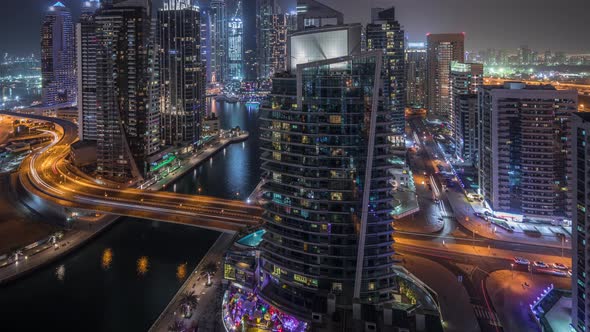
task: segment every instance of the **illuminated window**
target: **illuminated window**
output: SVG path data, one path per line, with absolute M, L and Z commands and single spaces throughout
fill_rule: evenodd
M 305 276 L 297 275 L 299 274 L 294 274 L 293 278 L 294 278 L 295 281 L 305 284 L 307 284 L 308 280 Z
M 235 269 L 232 265 L 228 264 L 224 264 L 224 278 L 230 280 L 235 280 Z
M 335 283 L 332 283 L 332 291 L 336 292 L 337 293 L 343 292 L 342 291 L 342 283 L 337 282 L 333 282 Z
M 302 136 L 302 143 L 305 144 L 309 144 L 310 142 L 310 138 L 307 136 Z
M 273 159 L 279 161 L 281 160 L 281 153 L 277 152 L 273 152 Z
M 368 289 L 372 291 L 375 290 L 375 284 L 374 282 L 370 282 L 368 285 Z
M 340 201 L 342 200 L 343 196 L 341 192 L 332 192 L 331 195 L 331 200 L 335 200 Z
M 274 266 L 273 265 L 273 270 L 272 275 L 276 276 L 280 276 L 281 275 L 281 271 L 280 267 Z
M 342 117 L 339 115 L 330 115 L 329 118 L 329 123 L 334 124 L 341 124 L 342 122 Z

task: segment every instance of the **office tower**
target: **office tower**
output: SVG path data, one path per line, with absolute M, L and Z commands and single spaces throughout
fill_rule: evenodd
M 450 67 L 452 61 L 464 62 L 464 34 L 460 33 L 456 34 L 427 34 L 427 78 L 428 82 L 427 89 L 428 98 L 427 108 L 432 114 L 440 117 L 444 120 L 448 120 L 451 112 L 451 106 Z
M 571 316 L 573 329 L 579 332 L 590 330 L 590 318 L 589 314 L 590 302 L 590 289 L 587 285 L 590 281 L 590 234 L 590 222 L 588 222 L 590 213 L 590 141 L 590 113 L 575 113 L 572 117 L 572 128 L 571 132 L 572 144 L 573 181 L 573 196 L 575 200 L 572 205 L 576 208 L 572 215 L 573 249 L 571 286 L 572 292 L 572 309 Z
M 209 12 L 211 25 L 209 34 L 211 39 L 211 71 L 212 81 L 217 82 L 224 82 L 226 78 L 227 52 L 227 17 L 225 0 L 211 0 L 209 7 Z
M 97 141 L 97 125 L 96 76 L 96 26 L 94 22 L 94 14 L 100 7 L 100 1 L 88 1 L 83 3 L 82 8 L 82 12 L 79 21 L 76 25 L 77 76 L 77 82 L 78 86 L 77 90 L 78 124 L 78 135 L 80 140 L 93 141 Z
M 480 192 L 484 197 L 486 203 L 492 210 L 522 215 L 525 220 L 553 221 L 571 218 L 572 159 L 569 135 L 571 114 L 577 110 L 577 92 L 573 90 L 557 90 L 550 85 L 536 86 L 529 86 L 519 82 L 507 82 L 502 86 L 483 86 L 479 92 L 479 115 L 481 126 L 479 156 L 479 172 Z
M 230 80 L 242 81 L 244 77 L 244 62 L 243 39 L 243 23 L 241 18 L 235 17 L 229 20 L 228 27 L 228 75 L 227 79 Z
M 258 71 L 258 79 L 267 79 L 271 77 L 273 73 L 272 68 L 272 51 L 271 42 L 273 34 L 277 34 L 273 30 L 273 16 L 278 13 L 278 5 L 276 4 L 276 0 L 257 0 L 256 3 L 257 9 L 256 24 L 257 28 L 256 35 Z
M 149 58 L 156 55 L 151 23 L 151 0 L 128 0 L 104 4 L 95 16 L 97 47 L 96 65 L 97 129 L 98 134 L 97 145 L 97 171 L 100 176 L 118 181 L 124 181 L 144 177 L 149 171 L 148 158 L 159 150 L 159 109 L 156 96 L 157 84 L 154 80 L 157 75 L 157 61 Z
M 426 101 L 426 76 L 427 60 L 425 43 L 408 42 L 405 52 L 406 73 L 407 87 L 406 86 L 407 94 L 407 105 L 414 108 L 421 108 L 425 107 Z
M 298 0 L 296 8 L 297 14 L 297 30 L 303 30 L 307 28 L 314 27 L 319 28 L 328 25 L 344 25 L 343 15 L 342 13 L 333 9 L 332 8 L 314 0 Z
M 201 60 L 200 39 L 200 8 L 189 0 L 168 0 L 157 13 L 157 23 L 159 54 L 159 59 L 161 134 L 162 145 L 181 146 L 191 149 L 200 139 L 201 123 L 201 116 L 206 106 L 204 98 L 205 72 Z
M 451 65 L 451 108 L 452 110 L 450 120 L 453 140 L 455 144 L 455 156 L 467 164 L 475 164 L 478 145 L 478 140 L 477 97 L 477 92 L 483 83 L 483 64 L 469 63 L 461 63 L 454 60 Z
M 396 140 L 400 145 L 400 149 L 405 152 L 405 141 L 404 137 L 405 125 L 406 89 L 404 42 L 405 42 L 404 33 L 399 23 L 395 18 L 395 7 L 388 8 L 390 9 L 376 8 L 372 9 L 372 22 L 366 26 L 366 40 L 367 50 L 381 50 L 384 55 L 384 88 L 383 93 L 387 95 L 388 105 L 391 111 L 390 116 L 393 121 L 392 131 L 397 134 Z
M 54 5 L 50 6 L 44 18 L 41 30 L 41 60 L 42 82 L 42 100 L 44 105 L 51 106 L 66 103 L 72 104 L 76 103 L 77 94 L 76 71 L 75 31 L 70 10 L 64 6 L 62 2 L 56 2 Z

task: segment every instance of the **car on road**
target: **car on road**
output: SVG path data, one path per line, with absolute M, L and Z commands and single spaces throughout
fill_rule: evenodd
M 529 260 L 522 257 L 514 257 L 514 261 L 516 264 L 523 265 L 529 265 L 530 263 L 530 261 Z
M 568 270 L 568 267 L 566 265 L 559 263 L 554 263 L 552 264 L 553 268 L 560 270 Z
M 545 263 L 541 261 L 534 261 L 533 265 L 538 268 L 548 268 L 549 266 Z
M 568 276 L 566 271 L 554 269 L 554 270 L 547 271 L 549 272 L 547 273 L 555 276 L 564 277 Z
M 494 215 L 490 212 L 486 210 L 487 211 L 484 211 L 485 216 L 492 216 Z
M 569 277 L 570 276 L 571 277 L 573 272 L 572 271 L 571 269 L 568 269 L 567 273 Z

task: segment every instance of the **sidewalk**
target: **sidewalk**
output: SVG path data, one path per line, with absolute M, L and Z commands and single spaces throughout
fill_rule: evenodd
M 196 156 L 191 156 L 188 160 L 184 160 L 182 166 L 146 188 L 144 189 L 156 191 L 166 187 L 166 185 L 176 180 L 217 153 L 231 144 L 243 141 L 249 138 L 249 133 L 244 131 L 240 136 L 228 138 L 220 138 L 217 145 L 209 147 L 203 150 Z
M 6 265 L 0 268 L 0 284 L 16 279 L 22 275 L 33 271 L 48 264 L 74 250 L 88 241 L 97 235 L 113 223 L 119 217 L 115 216 L 105 216 L 97 221 L 88 221 L 78 220 L 73 230 L 65 233 L 63 238 L 59 240 L 53 248 L 49 247 L 40 248 L 26 259 L 22 259 L 17 262 Z
M 221 302 L 222 296 L 221 281 L 223 277 L 223 269 L 222 262 L 224 254 L 234 241 L 234 235 L 225 233 L 222 233 L 217 240 L 187 279 L 158 318 L 153 324 L 149 331 L 160 331 L 167 332 L 169 327 L 177 321 L 181 322 L 185 328 L 189 329 L 194 328 L 195 331 L 222 331 L 221 310 Z M 198 303 L 191 316 L 186 319 L 181 317 L 180 300 L 183 294 L 193 291 L 198 298 Z M 217 267 L 216 273 L 211 277 L 212 285 L 206 286 L 207 276 L 200 277 L 204 268 L 212 263 Z

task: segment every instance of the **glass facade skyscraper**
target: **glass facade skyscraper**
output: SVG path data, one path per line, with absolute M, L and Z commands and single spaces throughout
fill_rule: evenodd
M 148 172 L 147 158 L 157 152 L 160 147 L 159 103 L 156 94 L 158 86 L 154 83 L 157 76 L 157 61 L 154 61 L 155 49 L 151 23 L 151 2 L 147 0 L 123 1 L 114 4 L 105 4 L 95 15 L 97 47 L 96 55 L 97 141 L 97 173 L 101 176 L 118 181 L 125 181 L 143 176 Z
M 383 52 L 379 50 L 356 55 L 300 64 L 294 73 L 275 76 L 269 101 L 263 104 L 261 147 L 265 183 L 262 188 L 267 202 L 264 216 L 266 233 L 261 246 L 261 297 L 285 311 L 308 321 L 313 314 L 326 315 L 354 306 L 355 319 L 363 319 L 360 308 L 393 302 L 400 289 L 398 271 L 394 261 L 393 217 L 398 203 L 391 182 L 397 150 L 395 134 L 391 129 L 395 122 L 388 104 L 388 97 L 382 93 Z
M 209 5 L 209 9 L 210 29 L 209 33 L 210 39 L 210 44 L 211 80 L 217 82 L 224 82 L 226 78 L 227 60 L 227 22 L 226 5 L 225 0 L 212 0 Z
M 242 81 L 244 77 L 244 64 L 243 35 L 243 23 L 241 18 L 236 17 L 229 19 L 228 26 L 228 80 Z
M 74 26 L 70 10 L 64 6 L 62 2 L 57 2 L 50 7 L 45 16 L 41 29 L 41 60 L 42 82 L 42 96 L 43 104 L 47 106 L 53 106 L 66 103 L 72 104 L 76 102 L 77 97 L 75 35 Z
M 201 125 L 201 117 L 205 112 L 205 71 L 201 60 L 200 39 L 200 11 L 198 6 L 192 4 L 192 0 L 169 0 L 157 13 L 157 24 L 159 52 L 160 88 L 161 139 L 163 144 L 168 145 L 189 147 L 200 139 Z

